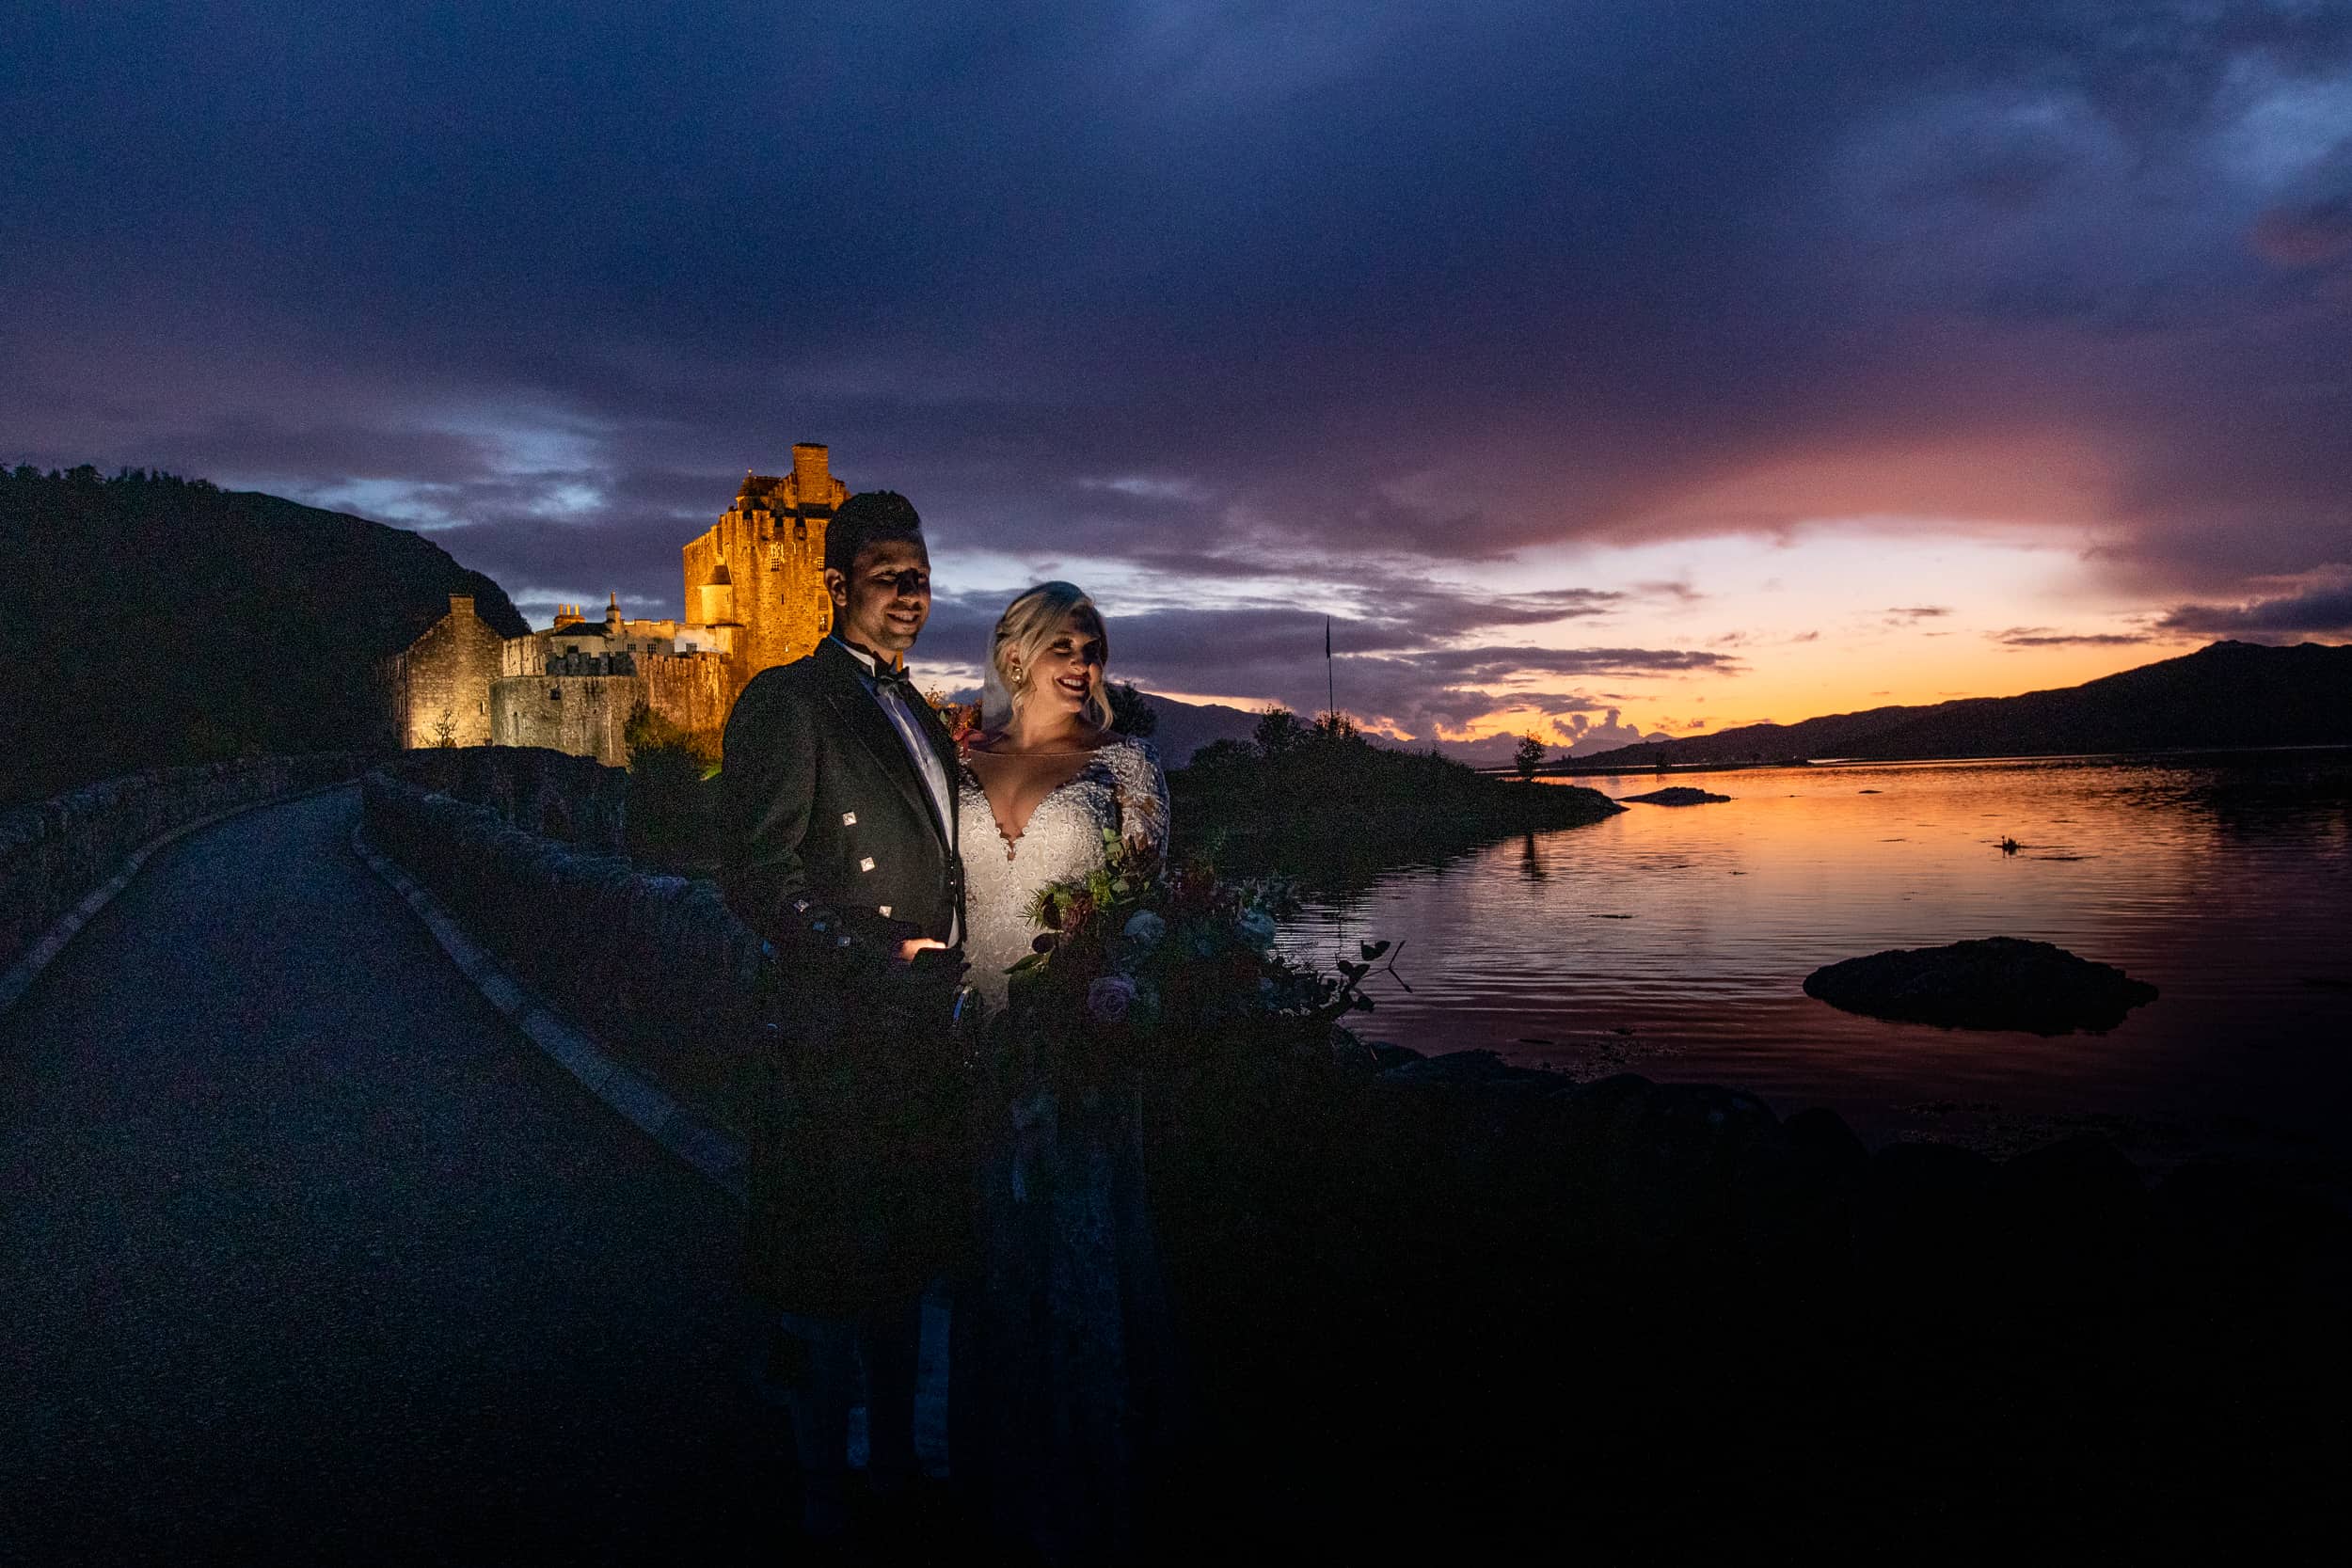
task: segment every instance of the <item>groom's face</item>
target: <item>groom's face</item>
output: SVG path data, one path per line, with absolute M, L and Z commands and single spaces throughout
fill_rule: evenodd
M 917 541 L 882 540 L 860 550 L 849 573 L 826 572 L 826 582 L 835 607 L 835 635 L 879 655 L 901 655 L 914 644 L 927 621 L 931 603 L 930 573 L 926 547 Z

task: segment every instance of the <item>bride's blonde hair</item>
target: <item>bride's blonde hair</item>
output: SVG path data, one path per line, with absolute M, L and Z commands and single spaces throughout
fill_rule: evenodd
M 1038 657 L 1071 620 L 1102 641 L 1106 667 L 1109 644 L 1106 626 L 1097 607 L 1082 590 L 1066 581 L 1050 581 L 1025 592 L 1009 605 L 994 628 L 982 694 L 981 726 L 995 730 L 1009 722 L 1015 705 L 1025 698 L 1027 677 L 1015 681 L 1010 672 L 1033 670 Z M 1103 728 L 1109 725 L 1112 714 L 1106 698 L 1106 672 L 1094 685 L 1081 712 L 1088 721 Z

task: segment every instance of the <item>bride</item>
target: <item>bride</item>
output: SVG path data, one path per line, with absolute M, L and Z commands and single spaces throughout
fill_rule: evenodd
M 1048 1067 L 1057 1021 L 1008 1008 L 1007 969 L 1031 951 L 1033 900 L 1046 884 L 1082 878 L 1104 863 L 1105 829 L 1127 840 L 1164 847 L 1169 819 L 1166 777 L 1150 745 L 1112 731 L 1104 681 L 1109 635 L 1093 603 L 1073 584 L 1050 581 L 1015 598 L 995 626 L 979 724 L 961 784 L 961 816 L 975 827 L 993 821 L 995 836 L 967 835 L 968 955 L 973 984 L 988 1004 L 992 1087 L 982 1091 L 980 1199 L 981 1281 L 969 1339 L 960 1343 L 958 1467 L 971 1455 L 987 1468 L 977 1488 L 998 1526 L 1057 1563 L 1116 1560 L 1135 1552 L 1138 1494 L 1159 1458 L 1169 1404 L 1168 1303 L 1145 1201 L 1136 1089 L 1132 1083 L 1068 1084 Z
M 1030 953 L 1037 931 L 1027 915 L 1037 892 L 1050 883 L 1082 878 L 1103 863 L 1103 829 L 1115 829 L 1126 839 L 1164 847 L 1168 823 L 1168 787 L 1156 753 L 1146 742 L 1113 732 L 1104 681 L 1108 649 L 1106 626 L 1089 598 L 1073 584 L 1056 581 L 1031 589 L 1014 600 L 996 624 L 983 691 L 979 731 L 968 748 L 960 811 L 966 822 L 994 824 L 996 843 L 976 834 L 965 857 L 970 924 L 965 948 L 974 985 L 996 1012 L 1007 1004 L 1007 968 Z

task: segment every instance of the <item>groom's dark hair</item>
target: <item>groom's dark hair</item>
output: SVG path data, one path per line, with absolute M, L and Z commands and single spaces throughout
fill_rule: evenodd
M 907 541 L 925 545 L 920 517 L 913 504 L 899 493 L 884 490 L 854 494 L 843 503 L 826 529 L 823 568 L 850 574 L 859 554 L 873 545 L 890 541 Z

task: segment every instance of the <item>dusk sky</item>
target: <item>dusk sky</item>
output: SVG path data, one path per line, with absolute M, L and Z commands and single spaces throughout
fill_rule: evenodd
M 1323 705 L 1323 616 L 1334 616 L 1342 705 L 1417 738 L 1540 725 L 1565 745 L 2069 684 L 2226 638 L 2340 641 L 2352 631 L 2352 3 L 2038 3 L 1978 0 L 1649 3 L 866 5 L 147 4 L 21 0 L 0 12 L 0 461 L 165 467 L 417 528 L 504 585 L 536 626 L 564 599 L 677 614 L 680 546 L 726 508 L 744 471 L 786 472 L 794 440 L 824 440 L 851 488 L 900 489 L 925 515 L 943 598 L 917 670 L 969 682 L 983 628 L 1012 592 L 1049 576 L 1087 585 L 1113 620 L 1113 673 L 1180 697 Z

